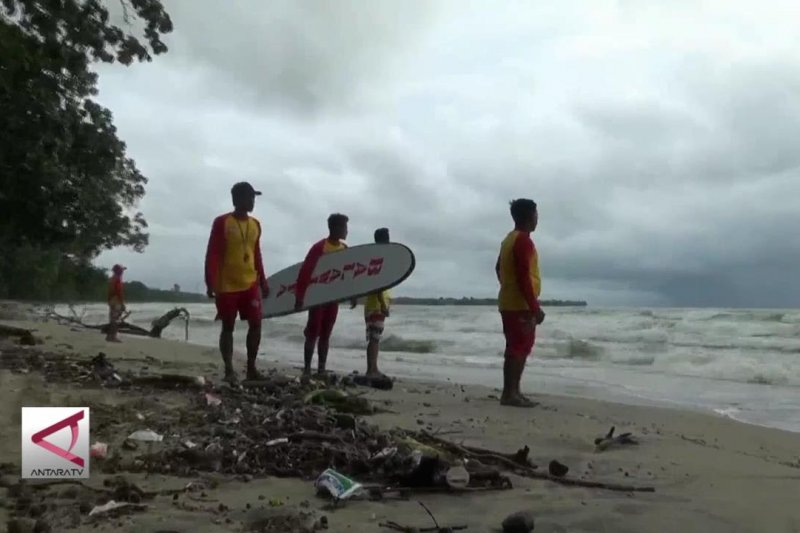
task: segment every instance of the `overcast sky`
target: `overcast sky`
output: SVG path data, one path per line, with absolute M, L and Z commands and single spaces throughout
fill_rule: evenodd
M 109 107 L 130 154 L 150 181 L 141 208 L 150 224 L 151 242 L 144 255 L 118 249 L 99 257 L 104 267 L 119 261 L 129 266 L 128 277 L 162 288 L 178 283 L 186 290 L 203 291 L 203 257 L 212 218 L 231 209 L 229 186 L 244 178 L 264 192 L 253 213 L 263 224 L 262 248 L 269 274 L 301 260 L 310 245 L 325 235 L 327 214 L 338 211 L 351 216 L 349 244 L 369 242 L 376 227 L 389 226 L 393 239 L 411 246 L 417 256 L 417 271 L 394 292 L 401 295 L 494 296 L 497 288 L 493 269 L 499 243 L 511 226 L 507 203 L 514 197 L 532 197 L 539 205 L 541 223 L 534 237 L 540 256 L 544 298 L 583 298 L 596 305 L 800 306 L 800 12 L 791 1 L 580 1 L 501 2 L 245 0 L 199 3 L 195 0 L 165 0 L 176 30 L 168 37 L 169 53 L 145 65 L 101 67 L 100 102 Z

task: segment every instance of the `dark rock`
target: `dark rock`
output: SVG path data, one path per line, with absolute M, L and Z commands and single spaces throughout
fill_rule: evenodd
M 564 477 L 568 473 L 569 469 L 568 467 L 553 459 L 549 464 L 549 472 L 551 476 L 558 477 Z
M 509 515 L 502 523 L 502 527 L 503 533 L 529 533 L 534 530 L 534 518 L 531 512 L 522 511 Z
M 34 528 L 34 533 L 51 533 L 52 529 L 51 525 L 43 519 L 40 519 L 36 521 Z

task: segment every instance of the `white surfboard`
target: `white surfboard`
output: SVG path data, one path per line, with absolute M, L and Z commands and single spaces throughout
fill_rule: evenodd
M 321 256 L 312 274 L 312 280 L 305 294 L 304 305 L 299 311 L 325 304 L 344 301 L 394 287 L 409 277 L 415 267 L 415 258 L 413 253 L 407 246 L 397 243 L 356 245 L 340 251 L 325 254 Z M 269 277 L 270 295 L 262 301 L 262 317 L 267 318 L 294 313 L 296 280 L 303 262 L 301 262 L 280 271 Z

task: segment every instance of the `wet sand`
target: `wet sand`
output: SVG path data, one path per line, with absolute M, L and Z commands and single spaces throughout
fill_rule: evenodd
M 120 474 L 146 492 L 175 490 L 180 495 L 165 494 L 141 501 L 148 509 L 115 518 L 89 519 L 84 512 L 98 495 L 89 490 L 57 486 L 41 492 L 62 509 L 49 521 L 53 531 L 71 530 L 66 526 L 80 524 L 75 531 L 278 531 L 282 529 L 258 529 L 272 514 L 293 510 L 327 517 L 330 532 L 387 531 L 377 524 L 391 520 L 408 526 L 427 527 L 433 525 L 416 500 L 424 502 L 442 525 L 469 525 L 468 532 L 499 531 L 503 518 L 514 511 L 530 510 L 536 518 L 536 531 L 680 532 L 800 532 L 800 508 L 797 504 L 800 484 L 800 434 L 742 424 L 725 418 L 684 411 L 613 404 L 584 399 L 531 395 L 542 404 L 532 409 L 500 407 L 496 389 L 398 380 L 391 392 L 359 388 L 377 406 L 389 412 L 360 417 L 384 429 L 400 428 L 438 432 L 450 441 L 510 453 L 529 445 L 531 458 L 544 472 L 552 458 L 570 467 L 569 477 L 589 481 L 654 487 L 655 493 L 619 492 L 596 488 L 573 487 L 510 474 L 514 489 L 464 494 L 416 494 L 407 501 L 352 501 L 337 509 L 329 509 L 329 501 L 317 496 L 311 480 L 198 472 L 195 476 L 120 472 L 105 475 L 95 459 L 87 486 L 103 490 L 105 482 Z M 144 428 L 155 417 L 203 408 L 191 392 L 169 391 L 145 394 L 48 380 L 36 369 L 23 373 L 0 369 L 0 419 L 8 429 L 0 434 L 0 463 L 9 463 L 0 491 L 0 501 L 15 502 L 20 460 L 20 407 L 86 405 L 118 422 L 119 427 L 92 427 L 93 441 L 102 433 L 112 453 L 132 430 Z M 41 322 L 2 320 L 6 324 L 33 329 L 44 344 L 22 348 L 9 339 L 0 339 L 3 356 L 29 351 L 56 358 L 60 353 L 85 362 L 102 351 L 120 371 L 204 376 L 218 383 L 221 368 L 217 350 L 178 342 L 129 337 L 121 344 L 106 344 L 101 333 Z M 592 441 L 613 426 L 617 433 L 632 432 L 640 444 L 596 452 Z M 14 514 L 13 502 L 0 510 L 2 524 Z M 191 494 L 181 491 L 190 481 L 204 484 Z M 499 382 L 500 376 L 487 374 L 487 383 Z M 297 370 L 280 369 L 296 377 Z

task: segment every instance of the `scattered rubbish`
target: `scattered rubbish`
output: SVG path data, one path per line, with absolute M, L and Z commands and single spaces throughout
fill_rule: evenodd
M 624 433 L 614 437 L 613 435 L 615 431 L 615 426 L 612 426 L 609 431 L 605 436 L 596 438 L 594 441 L 595 447 L 595 451 L 603 451 L 615 445 L 639 445 L 638 441 L 634 438 L 630 432 Z
M 523 511 L 511 514 L 502 521 L 502 529 L 503 533 L 529 533 L 534 530 L 534 518 L 531 512 Z
M 149 430 L 139 430 L 134 432 L 127 437 L 128 440 L 136 441 L 151 442 L 160 442 L 163 440 L 163 436 L 158 434 L 153 431 L 148 429 Z
M 146 417 L 141 413 L 136 413 L 136 418 L 140 421 L 144 421 Z
M 289 443 L 289 438 L 283 438 L 273 439 L 267 442 L 266 442 L 265 446 L 269 447 L 276 446 L 281 444 L 285 444 Z
M 552 476 L 559 477 L 564 477 L 568 473 L 569 469 L 567 466 L 562 464 L 555 460 L 552 460 L 549 464 L 549 472 Z
M 460 489 L 466 488 L 469 484 L 470 476 L 462 461 L 458 461 L 455 465 L 448 470 L 446 474 L 446 480 L 449 487 Z
M 319 492 L 323 492 L 327 491 L 333 499 L 337 501 L 348 499 L 361 492 L 363 488 L 361 484 L 329 468 L 320 475 L 315 482 L 315 486 Z
M 198 445 L 194 442 L 190 440 L 186 440 L 182 443 L 184 447 L 190 450 L 196 448 Z
M 118 383 L 123 381 L 122 379 L 116 371 L 113 365 L 108 361 L 105 353 L 99 352 L 91 361 L 94 376 L 100 380 L 108 383 L 109 381 Z
M 222 399 L 217 395 L 210 393 L 206 392 L 208 393 L 205 393 L 205 398 L 208 406 L 217 406 L 222 404 Z
M 106 443 L 100 442 L 95 442 L 90 448 L 90 457 L 97 458 L 104 458 L 107 456 L 108 446 Z
M 141 504 L 134 504 L 125 502 L 119 503 L 113 500 L 111 500 L 104 505 L 94 506 L 89 513 L 90 517 L 94 516 L 115 515 L 128 511 L 138 511 L 145 510 L 148 506 Z

